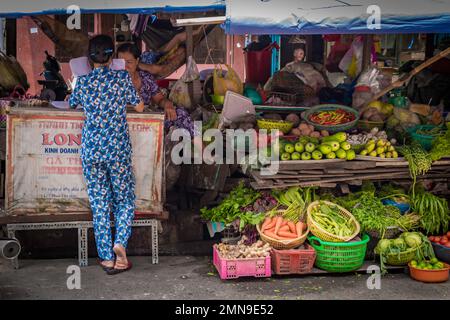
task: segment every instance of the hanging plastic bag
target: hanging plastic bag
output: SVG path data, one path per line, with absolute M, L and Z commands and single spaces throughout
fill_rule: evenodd
M 235 71 L 230 65 L 226 65 L 228 70 L 224 76 L 222 68 L 215 68 L 213 75 L 213 79 L 214 93 L 215 95 L 224 96 L 227 91 L 231 91 L 243 95 L 243 85 L 241 80 Z
M 355 79 L 360 73 L 362 69 L 363 47 L 363 41 L 359 38 L 355 38 L 352 43 L 351 47 L 344 56 L 339 64 L 339 68 L 349 76 L 350 78 Z
M 199 81 L 200 77 L 200 73 L 199 72 L 196 64 L 191 55 L 188 59 L 188 62 L 186 66 L 186 69 L 182 76 L 175 84 L 172 88 L 168 98 L 178 106 L 188 109 L 192 108 L 193 104 L 190 97 L 189 93 L 188 82 L 194 82 Z

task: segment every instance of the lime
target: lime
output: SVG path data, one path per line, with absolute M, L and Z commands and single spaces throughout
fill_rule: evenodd
M 445 266 L 444 265 L 442 262 L 439 262 L 434 265 L 438 268 L 436 269 L 444 269 Z
M 417 263 L 414 259 L 412 262 L 411 260 L 411 265 L 414 267 L 418 266 L 417 265 Z
M 434 264 L 439 262 L 440 261 L 436 258 L 432 258 L 430 261 L 431 264 Z

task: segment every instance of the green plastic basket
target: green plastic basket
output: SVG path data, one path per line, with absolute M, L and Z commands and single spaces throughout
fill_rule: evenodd
M 311 245 L 316 251 L 316 259 L 315 264 L 318 268 L 326 271 L 339 273 L 340 272 L 349 272 L 357 270 L 363 265 L 366 253 L 367 244 L 371 238 L 365 233 L 361 241 L 353 242 L 344 242 L 340 243 L 323 241 L 316 237 L 313 236 L 307 237 Z
M 333 104 L 324 104 L 313 107 L 306 111 L 301 114 L 304 121 L 305 121 L 309 124 L 314 126 L 318 131 L 325 130 L 329 131 L 330 133 L 334 133 L 351 129 L 356 125 L 359 120 L 360 116 L 358 111 L 352 108 L 343 105 Z M 336 125 L 321 125 L 313 122 L 309 120 L 310 115 L 316 112 L 321 111 L 327 111 L 336 110 L 338 109 L 342 109 L 353 114 L 356 118 L 352 121 L 344 124 Z
M 430 135 L 418 134 L 417 131 L 422 130 L 430 130 L 441 126 L 431 125 L 418 125 L 409 129 L 408 131 L 413 141 L 417 141 L 426 151 L 429 151 L 432 147 L 433 140 L 435 139 L 435 136 Z

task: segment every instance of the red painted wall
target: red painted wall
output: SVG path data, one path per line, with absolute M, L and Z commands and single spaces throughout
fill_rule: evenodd
M 32 95 L 39 95 L 42 88 L 42 86 L 37 83 L 37 80 L 44 78 L 39 75 L 43 70 L 43 63 L 45 59 L 45 55 L 44 51 L 47 50 L 51 55 L 55 55 L 55 46 L 51 41 L 36 25 L 30 18 L 17 19 L 17 58 L 27 75 L 30 88 L 28 92 Z M 63 75 L 66 80 L 70 78 L 71 74 L 68 63 L 62 63 L 61 66 Z M 37 33 L 31 33 L 32 28 L 37 28 Z

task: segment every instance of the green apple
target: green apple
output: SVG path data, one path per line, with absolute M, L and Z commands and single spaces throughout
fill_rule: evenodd
M 340 149 L 340 143 L 336 141 L 332 141 L 324 143 L 331 146 L 331 150 L 334 152 L 335 152 Z
M 335 159 L 336 158 L 336 154 L 333 152 L 331 152 L 327 154 L 326 157 L 328 159 Z
M 295 148 L 293 144 L 289 143 L 285 145 L 284 150 L 285 152 L 289 153 L 293 153 L 295 150 Z
M 343 150 L 347 151 L 351 149 L 351 144 L 345 141 L 346 142 L 342 142 L 340 145 L 340 146 Z
M 341 149 L 340 149 L 336 151 L 336 154 L 337 158 L 341 159 L 345 159 L 346 158 L 346 154 L 345 150 Z
M 304 150 L 304 146 L 301 142 L 297 142 L 294 147 L 296 152 L 302 153 Z
M 319 149 L 322 154 L 326 155 L 332 152 L 331 146 L 326 144 L 323 144 L 319 146 Z
M 291 159 L 291 157 L 290 153 L 285 152 L 285 154 L 284 152 L 281 156 L 281 160 L 283 161 L 286 161 Z
M 347 160 L 354 160 L 356 158 L 356 154 L 354 150 L 349 150 L 346 152 L 346 156 Z
M 310 140 L 306 137 L 304 136 L 300 138 L 299 138 L 298 142 L 303 143 L 301 144 L 306 145 L 309 141 Z
M 293 152 L 291 155 L 291 160 L 300 160 L 301 158 L 301 154 L 298 152 Z
M 309 152 L 310 153 L 314 151 L 315 149 L 315 145 L 312 143 L 307 143 L 305 147 L 306 152 Z
M 310 160 L 311 158 L 311 153 L 307 152 L 303 152 L 301 156 L 301 159 L 304 160 Z
M 318 150 L 316 150 L 312 152 L 312 158 L 315 160 L 321 160 L 323 156 L 323 154 Z

